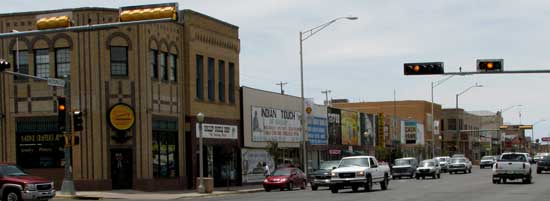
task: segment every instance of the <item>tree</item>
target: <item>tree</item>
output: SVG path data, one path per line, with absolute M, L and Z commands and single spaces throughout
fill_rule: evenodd
M 269 141 L 271 142 L 268 142 L 268 150 L 267 150 L 269 154 L 273 157 L 275 169 L 277 166 L 277 164 L 282 154 L 282 152 L 278 147 L 278 142 L 273 141 Z

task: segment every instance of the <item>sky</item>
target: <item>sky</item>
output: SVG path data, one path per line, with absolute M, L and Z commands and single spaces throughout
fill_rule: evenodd
M 397 100 L 430 100 L 430 83 L 444 78 L 444 76 L 403 76 L 403 63 L 438 61 L 445 62 L 445 72 L 468 71 L 475 71 L 476 59 L 503 58 L 505 70 L 537 70 L 550 69 L 550 15 L 550 1 L 537 0 L 527 1 L 508 0 L 494 1 L 470 0 L 427 0 L 403 1 L 345 0 L 338 1 L 316 0 L 190 0 L 183 1 L 126 0 L 2 0 L 2 12 L 17 12 L 82 7 L 105 7 L 116 8 L 123 6 L 170 2 L 178 2 L 180 9 L 191 9 L 238 26 L 241 41 L 240 64 L 241 85 L 279 92 L 278 82 L 288 82 L 284 87 L 286 94 L 300 96 L 299 33 L 339 17 L 356 16 L 358 20 L 340 20 L 303 42 L 305 96 L 314 98 L 317 103 L 322 103 L 326 96 L 320 92 L 329 88 L 331 98 L 346 98 L 352 101 L 392 101 L 396 92 Z M 475 88 L 460 96 L 459 107 L 471 111 L 482 110 L 497 111 L 513 105 L 523 105 L 504 112 L 504 122 L 529 124 L 546 119 L 535 126 L 535 138 L 550 136 L 550 74 L 507 74 L 503 75 L 486 75 L 456 76 L 435 88 L 434 100 L 445 108 L 455 107 L 455 95 L 476 83 L 484 86 L 480 88 Z

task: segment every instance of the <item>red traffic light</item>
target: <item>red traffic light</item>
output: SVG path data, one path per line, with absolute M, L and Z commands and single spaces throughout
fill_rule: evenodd
M 477 62 L 477 71 L 480 72 L 499 72 L 503 71 L 503 59 L 478 59 Z
M 425 75 L 440 74 L 444 74 L 444 63 L 442 62 L 428 62 L 424 63 L 405 63 L 404 66 L 404 74 L 407 75 Z

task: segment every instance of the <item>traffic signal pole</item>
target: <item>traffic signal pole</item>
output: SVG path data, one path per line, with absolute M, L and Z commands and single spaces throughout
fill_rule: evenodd
M 70 80 L 68 75 L 66 75 L 64 81 L 65 81 L 64 94 L 67 97 L 66 102 L 67 108 L 69 115 L 66 115 L 65 121 L 66 123 L 65 130 L 64 134 L 65 138 L 69 139 L 70 143 L 64 147 L 64 153 L 65 163 L 64 167 L 65 169 L 65 173 L 63 181 L 61 188 L 60 194 L 67 195 L 75 195 L 76 193 L 73 179 L 72 164 L 71 162 L 72 160 L 71 154 L 72 150 L 71 120 L 72 112 L 71 105 Z

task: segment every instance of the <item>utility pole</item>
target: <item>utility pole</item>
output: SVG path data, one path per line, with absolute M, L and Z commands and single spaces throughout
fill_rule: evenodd
M 324 94 L 325 94 L 326 98 L 325 103 L 325 105 L 330 105 L 329 98 L 328 99 L 330 92 L 331 94 L 331 90 L 327 90 L 329 89 L 322 91 L 320 92 Z
M 71 162 L 72 158 L 71 156 L 72 148 L 72 144 L 69 146 L 65 146 L 64 152 L 65 164 L 65 173 L 60 193 L 67 195 L 75 195 L 76 193 L 73 179 L 73 175 Z M 69 115 L 66 115 L 65 136 L 70 139 L 72 134 L 71 129 L 71 116 L 72 112 L 71 105 L 70 80 L 68 74 L 63 81 L 65 81 L 64 94 L 67 98 L 66 99 L 67 110 Z
M 276 85 L 280 85 L 280 91 L 282 95 L 284 95 L 284 91 L 283 86 L 289 83 L 285 82 L 282 82 L 282 80 L 280 83 L 276 83 Z

